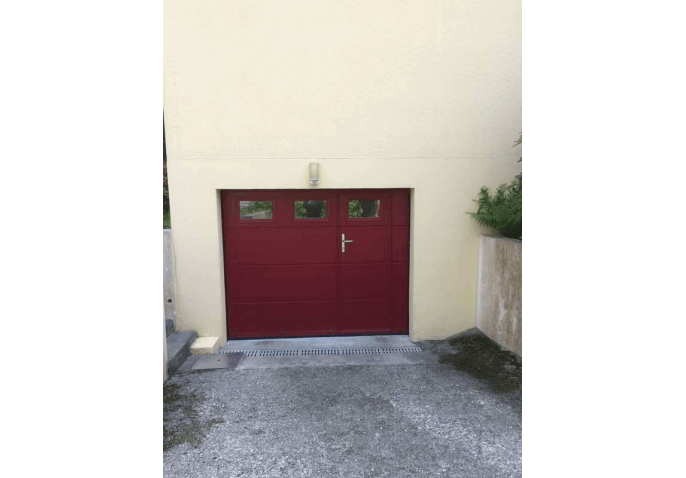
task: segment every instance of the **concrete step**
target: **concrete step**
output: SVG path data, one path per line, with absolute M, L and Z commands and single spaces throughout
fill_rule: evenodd
M 174 325 L 173 320 L 169 319 L 165 319 L 166 335 L 168 338 L 173 332 L 174 334 Z
M 186 360 L 191 354 L 190 349 L 191 345 L 198 335 L 195 331 L 186 331 L 184 332 L 176 332 L 167 337 L 167 344 L 168 362 L 167 366 L 168 376 L 171 377 L 176 371 Z

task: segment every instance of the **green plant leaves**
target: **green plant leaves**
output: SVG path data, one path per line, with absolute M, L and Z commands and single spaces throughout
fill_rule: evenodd
M 494 195 L 491 196 L 488 188 L 482 187 L 475 202 L 477 203 L 478 208 L 476 213 L 467 213 L 480 224 L 489 226 L 499 231 L 503 236 L 511 238 L 521 239 L 522 235 L 522 185 L 521 174 L 514 179 L 510 185 L 502 184 L 498 187 Z

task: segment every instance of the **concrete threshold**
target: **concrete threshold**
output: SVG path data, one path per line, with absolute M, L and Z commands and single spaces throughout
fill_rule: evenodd
M 264 369 L 299 367 L 324 367 L 347 366 L 368 366 L 430 364 L 438 363 L 435 355 L 424 352 L 419 353 L 374 355 L 328 355 L 294 356 L 243 357 L 235 370 Z
M 377 351 L 384 349 L 408 349 L 418 347 L 405 335 L 378 335 L 374 336 L 322 337 L 247 340 L 230 340 L 218 351 L 223 354 L 240 352 L 267 351 L 279 351 L 358 350 L 363 349 Z M 300 355 L 254 356 L 244 355 L 234 370 L 287 368 L 292 367 L 331 367 L 340 366 L 429 364 L 438 363 L 435 354 L 420 352 L 412 353 L 383 353 Z
M 235 352 L 259 350 L 299 350 L 369 348 L 407 348 L 416 346 L 407 335 L 375 335 L 369 336 L 327 337 L 288 338 L 245 340 L 230 340 L 221 348 L 219 352 Z

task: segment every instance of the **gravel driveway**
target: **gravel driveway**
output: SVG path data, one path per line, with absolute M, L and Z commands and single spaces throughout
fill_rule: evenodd
M 297 367 L 250 370 L 212 370 L 174 376 L 164 384 L 164 477 L 171 477 L 431 477 L 521 477 L 521 358 L 502 349 L 475 328 L 449 340 L 419 343 L 425 352 L 438 358 L 437 364 L 344 366 L 336 367 Z

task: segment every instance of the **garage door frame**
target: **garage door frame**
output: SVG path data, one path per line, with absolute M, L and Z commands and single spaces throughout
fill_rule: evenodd
M 261 190 L 220 190 L 224 263 L 224 283 L 227 337 L 232 339 L 243 338 L 296 337 L 330 335 L 403 334 L 409 333 L 410 294 L 409 287 L 410 261 L 410 214 L 411 190 L 407 188 L 389 188 L 383 189 Z M 404 275 L 405 295 L 388 296 L 390 330 L 357 332 L 353 330 L 339 330 L 335 332 L 298 334 L 294 335 L 289 332 L 264 335 L 237 336 L 231 331 L 232 299 L 229 285 L 231 278 L 229 252 L 228 254 L 231 230 L 255 227 L 284 227 L 294 222 L 292 199 L 298 200 L 298 196 L 305 199 L 333 197 L 337 203 L 335 208 L 329 203 L 326 210 L 330 212 L 325 221 L 309 224 L 308 226 L 335 226 L 337 231 L 350 226 L 360 227 L 378 225 L 388 226 L 391 238 L 386 247 L 392 247 L 402 241 L 393 241 L 393 236 L 406 234 L 404 246 L 401 250 L 393 250 L 390 262 L 392 276 Z M 379 220 L 371 220 L 364 218 L 347 219 L 347 202 L 339 199 L 355 197 L 355 199 L 372 199 L 380 194 L 387 194 L 387 200 L 382 203 L 382 209 L 386 211 Z M 240 200 L 273 200 L 273 215 L 271 220 L 260 220 L 259 224 L 241 220 L 241 226 L 237 228 L 235 224 L 240 214 L 238 207 L 238 200 L 231 200 L 236 194 L 240 194 Z M 336 261 L 337 275 L 344 263 L 343 256 L 338 256 Z M 337 276 L 337 294 L 341 285 Z M 340 312 L 336 312 L 337 318 L 341 317 Z M 283 200 L 284 195 L 288 197 L 288 201 Z M 341 304 L 337 296 L 337 303 Z

